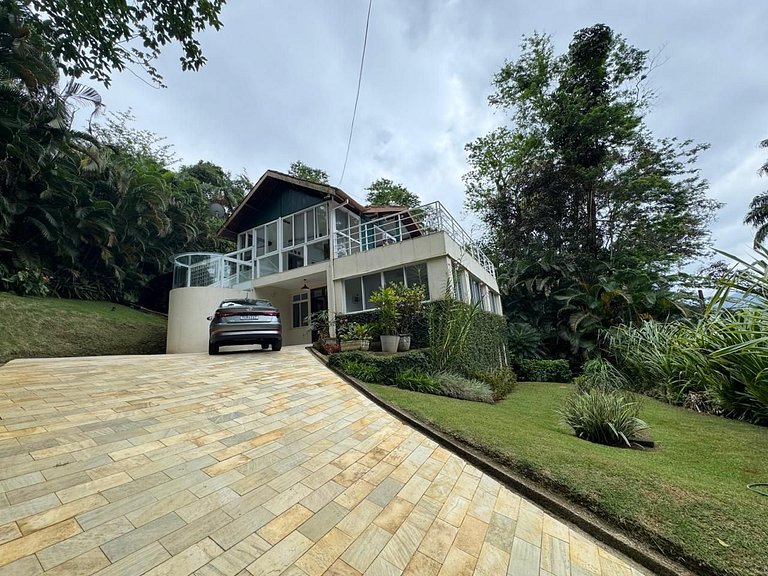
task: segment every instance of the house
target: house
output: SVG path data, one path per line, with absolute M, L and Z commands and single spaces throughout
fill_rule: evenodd
M 170 294 L 167 348 L 169 353 L 206 351 L 208 318 L 224 298 L 266 298 L 279 308 L 283 325 L 283 341 L 285 345 L 310 343 L 309 314 L 327 309 L 330 315 L 352 314 L 373 308 L 369 300 L 371 293 L 389 283 L 424 284 L 429 299 L 440 299 L 448 285 L 456 297 L 466 302 L 477 302 L 488 312 L 501 314 L 501 304 L 493 265 L 439 201 L 416 208 L 363 206 L 339 188 L 298 179 L 271 169 L 262 176 L 220 229 L 220 236 L 237 242 L 237 250 L 228 254 L 190 253 L 174 256 L 173 288 Z

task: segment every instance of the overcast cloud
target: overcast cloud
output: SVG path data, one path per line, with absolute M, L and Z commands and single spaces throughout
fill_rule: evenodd
M 528 2 L 465 0 L 374 0 L 358 115 L 347 170 L 341 188 L 362 201 L 365 187 L 377 177 L 388 177 L 407 186 L 425 201 L 440 200 L 471 229 L 473 220 L 463 209 L 464 191 L 461 177 L 467 170 L 464 145 L 505 120 L 486 105 L 493 75 L 507 59 L 517 59 L 521 36 L 538 30 L 552 35 L 559 53 L 565 50 L 575 31 L 599 22 L 609 25 L 636 47 L 661 52 L 665 63 L 652 74 L 652 85 L 659 95 L 647 121 L 656 137 L 673 136 L 712 144 L 698 165 L 710 183 L 710 195 L 726 203 L 713 230 L 716 248 L 748 255 L 753 231 L 741 223 L 751 198 L 768 188 L 768 178 L 759 178 L 756 171 L 768 155 L 757 143 L 768 137 L 768 85 L 766 71 L 768 5 L 761 1 Z M 328 171 L 332 184 L 339 184 L 352 112 L 367 8 L 366 0 L 300 1 L 231 0 L 222 12 L 223 29 L 199 36 L 209 63 L 198 72 L 181 72 L 173 49 L 165 51 L 159 66 L 169 88 L 157 91 L 127 72 L 116 77 L 103 99 L 111 111 L 133 108 L 138 127 L 166 136 L 186 164 L 208 159 L 235 173 L 245 169 L 254 181 L 267 169 L 286 171 L 295 159 Z

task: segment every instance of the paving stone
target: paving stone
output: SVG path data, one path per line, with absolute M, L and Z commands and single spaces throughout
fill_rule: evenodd
M 353 576 L 458 574 L 564 576 L 646 576 L 645 572 L 553 517 L 382 410 L 324 368 L 302 348 L 285 347 L 279 354 L 191 355 L 15 360 L 0 368 L 0 387 L 4 412 L 0 440 L 0 576 L 35 574 L 120 576 L 186 574 L 201 576 L 247 576 L 259 574 Z

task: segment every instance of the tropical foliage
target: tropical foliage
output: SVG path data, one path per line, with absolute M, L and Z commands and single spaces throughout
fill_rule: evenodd
M 758 248 L 758 259 L 753 262 L 738 260 L 738 266 L 723 281 L 707 307 L 703 316 L 695 321 L 680 321 L 663 324 L 653 321 L 611 329 L 605 336 L 605 349 L 630 389 L 666 399 L 671 402 L 761 424 L 768 424 L 768 340 L 765 335 L 768 321 L 768 249 Z
M 556 56 L 551 38 L 537 33 L 523 40 L 521 57 L 505 64 L 494 78 L 495 91 L 489 98 L 490 104 L 508 115 L 510 122 L 467 145 L 470 170 L 465 176 L 468 206 L 488 225 L 487 247 L 498 266 L 505 308 L 511 322 L 528 324 L 542 334 L 547 353 L 581 360 L 594 350 L 599 330 L 623 322 L 678 314 L 681 307 L 674 302 L 675 271 L 709 248 L 709 225 L 719 204 L 706 197 L 707 183 L 699 175 L 695 161 L 706 145 L 655 138 L 645 124 L 645 115 L 653 96 L 646 81 L 653 63 L 647 52 L 634 48 L 607 26 L 599 24 L 576 32 L 566 53 Z
M 768 191 L 754 197 L 744 220 L 744 223 L 752 226 L 756 228 L 754 242 L 754 246 L 757 247 L 765 242 L 768 237 Z M 768 175 L 768 159 L 757 172 L 761 175 Z M 768 139 L 761 141 L 761 147 L 768 148 Z
M 40 21 L 23 10 L 0 8 L 0 224 L 0 287 L 18 292 L 40 294 L 40 287 L 29 283 L 30 278 L 47 278 L 45 288 L 62 297 L 136 302 L 143 287 L 169 270 L 171 255 L 181 251 L 223 248 L 215 234 L 223 217 L 250 187 L 246 177 L 233 177 L 208 162 L 173 170 L 173 152 L 154 133 L 132 129 L 130 113 L 108 117 L 104 124 L 90 123 L 91 133 L 73 129 L 76 108 L 88 103 L 96 113 L 103 106 L 96 90 L 69 80 L 63 83 Z M 225 206 L 219 217 L 209 214 L 213 202 Z

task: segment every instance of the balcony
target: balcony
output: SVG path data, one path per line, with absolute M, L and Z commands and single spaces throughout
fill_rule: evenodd
M 340 258 L 439 232 L 445 233 L 495 278 L 495 268 L 476 243 L 439 201 L 416 208 L 386 215 L 345 228 L 335 230 L 331 235 L 332 242 L 329 257 Z M 250 281 L 283 271 L 284 258 L 280 258 L 268 267 L 264 267 L 264 261 L 258 262 L 253 260 L 253 249 L 249 247 L 226 254 L 204 253 L 187 253 L 174 256 L 173 288 L 188 287 L 205 287 L 240 288 Z M 288 249 L 281 253 L 290 256 Z

